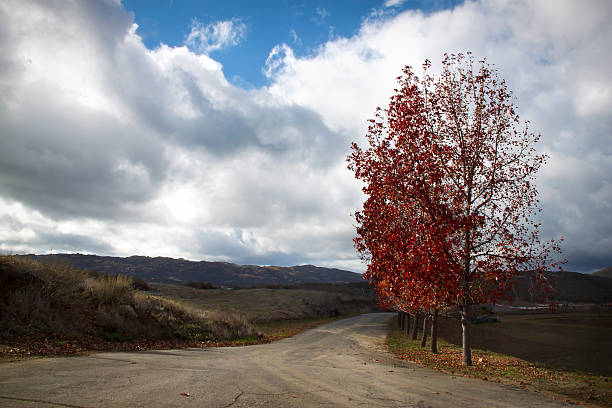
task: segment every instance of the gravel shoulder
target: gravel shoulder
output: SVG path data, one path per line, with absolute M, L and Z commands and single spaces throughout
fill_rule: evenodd
M 268 344 L 243 347 L 108 353 L 66 358 L 49 358 L 0 364 L 0 406 L 13 407 L 220 407 L 358 407 L 561 407 L 567 404 L 546 399 L 538 394 L 520 388 L 439 373 L 395 358 L 386 352 L 384 341 L 392 314 L 375 313 L 357 316 L 321 326 L 291 338 Z

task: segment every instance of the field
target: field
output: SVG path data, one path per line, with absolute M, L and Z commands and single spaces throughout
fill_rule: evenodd
M 387 340 L 390 349 L 401 357 L 447 372 L 516 385 L 533 389 L 569 402 L 586 402 L 612 408 L 612 311 L 585 313 L 528 314 L 503 316 L 500 323 L 473 325 L 473 367 L 464 367 L 461 363 L 461 334 L 459 320 L 441 317 L 439 327 L 439 354 L 435 355 L 420 347 L 420 341 L 411 340 L 394 325 Z
M 612 312 L 595 313 L 531 314 L 503 316 L 500 323 L 473 325 L 473 347 L 510 355 L 546 366 L 589 373 L 599 375 L 612 376 Z M 440 337 L 457 345 L 461 344 L 459 321 L 452 319 L 440 319 Z
M 152 289 L 149 293 L 178 301 L 200 310 L 226 312 L 237 314 L 254 323 L 259 323 L 284 320 L 306 319 L 354 314 L 374 311 L 378 310 L 375 300 L 375 296 L 365 282 L 358 284 L 337 285 L 329 284 L 315 284 L 273 288 L 225 289 L 197 289 L 182 285 L 162 284 L 151 284 Z
M 151 283 L 151 294 L 176 301 L 195 309 L 207 312 L 220 313 L 228 313 L 242 317 L 253 325 L 262 336 L 262 342 L 292 336 L 300 332 L 337 319 L 363 313 L 378 311 L 374 293 L 365 282 L 356 284 L 306 284 L 293 286 L 267 287 L 240 289 L 198 289 L 182 285 Z

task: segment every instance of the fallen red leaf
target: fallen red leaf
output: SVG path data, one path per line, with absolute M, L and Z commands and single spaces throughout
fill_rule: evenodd
M 179 394 L 182 396 L 190 397 L 192 396 L 188 393 L 183 393 L 185 392 Z

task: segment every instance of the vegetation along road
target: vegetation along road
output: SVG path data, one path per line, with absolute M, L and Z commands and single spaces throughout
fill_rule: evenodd
M 357 316 L 318 327 L 291 338 L 268 344 L 243 347 L 112 353 L 104 353 L 68 358 L 48 358 L 0 364 L 0 406 L 21 407 L 220 407 L 317 407 L 321 406 L 378 407 L 557 407 L 566 405 L 519 388 L 444 374 L 420 367 L 412 363 L 398 360 L 385 351 L 384 342 L 391 314 L 376 313 Z

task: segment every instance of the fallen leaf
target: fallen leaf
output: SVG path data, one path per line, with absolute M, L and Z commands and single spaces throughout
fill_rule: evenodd
M 192 396 L 188 393 L 183 392 L 183 393 L 180 394 L 181 396 L 190 397 Z

